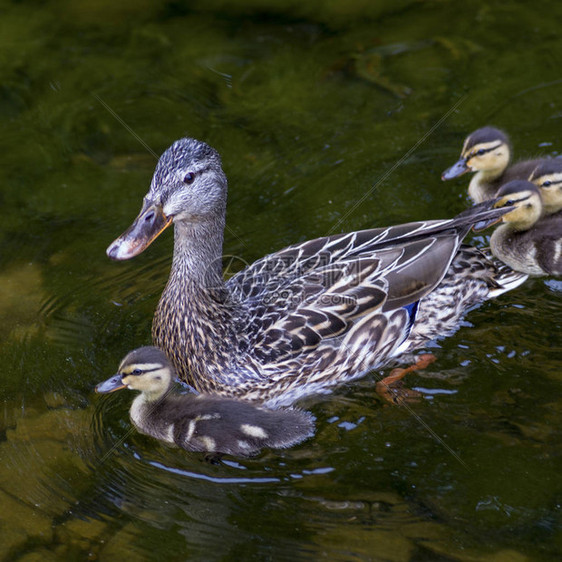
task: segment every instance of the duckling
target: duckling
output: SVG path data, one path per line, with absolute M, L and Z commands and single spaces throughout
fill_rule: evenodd
M 508 168 L 511 155 L 510 141 L 506 133 L 494 127 L 486 126 L 473 132 L 465 139 L 459 160 L 442 173 L 441 180 L 448 180 L 459 176 L 467 172 L 476 172 L 469 185 L 468 192 L 471 199 L 477 204 L 494 198 L 497 190 L 504 184 L 510 181 L 520 179 L 528 179 L 533 170 L 541 163 L 548 159 L 536 159 L 517 162 Z
M 117 374 L 96 386 L 96 393 L 108 393 L 124 388 L 141 391 L 132 404 L 130 411 L 131 420 L 140 432 L 191 451 L 247 456 L 258 453 L 262 448 L 285 448 L 296 444 L 313 435 L 315 418 L 307 412 L 292 409 L 278 410 L 269 410 L 247 402 L 206 394 L 177 395 L 170 392 L 175 375 L 174 369 L 163 352 L 156 347 L 146 346 L 132 351 L 122 360 Z
M 497 192 L 498 200 L 495 204 L 496 207 L 513 207 L 513 210 L 502 216 L 500 220 L 502 224 L 492 234 L 490 244 L 493 254 L 513 269 L 534 276 L 552 275 L 557 276 L 562 275 L 562 214 L 542 216 L 543 212 L 540 191 L 535 185 L 527 181 L 516 180 L 506 184 Z M 559 197 L 558 204 L 562 204 Z
M 543 212 L 546 215 L 557 213 L 562 210 L 562 158 L 555 158 L 551 159 L 546 159 L 540 162 L 535 168 L 528 179 L 538 187 L 541 193 Z

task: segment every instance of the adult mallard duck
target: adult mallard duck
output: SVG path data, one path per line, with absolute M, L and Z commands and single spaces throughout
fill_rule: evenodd
M 508 167 L 511 156 L 511 151 L 509 139 L 506 133 L 494 127 L 486 126 L 473 132 L 465 139 L 459 160 L 442 173 L 441 180 L 448 180 L 459 176 L 467 172 L 476 172 L 470 182 L 468 190 L 469 195 L 476 204 L 494 198 L 497 191 L 503 184 L 516 179 L 527 180 L 533 171 L 544 159 L 537 159 L 521 161 Z
M 543 213 L 547 215 L 557 213 L 562 210 L 562 158 L 545 159 L 538 164 L 530 175 L 528 179 L 538 187 L 541 194 Z
M 132 351 L 123 359 L 116 374 L 95 388 L 98 393 L 108 393 L 124 388 L 142 392 L 133 401 L 130 411 L 131 420 L 138 430 L 143 433 L 190 451 L 195 451 L 246 456 L 254 454 L 263 448 L 285 448 L 296 444 L 311 436 L 314 430 L 314 417 L 307 412 L 292 409 L 282 410 L 268 410 L 243 401 L 224 398 L 214 395 L 176 394 L 171 392 L 176 373 L 163 352 L 155 347 L 147 346 Z
M 558 276 L 562 275 L 562 212 L 544 216 L 540 190 L 534 184 L 527 181 L 516 180 L 508 183 L 501 187 L 497 194 L 498 199 L 495 205 L 500 208 L 505 208 L 510 211 L 499 219 L 502 223 L 492 234 L 490 244 L 493 254 L 513 269 L 534 276 L 554 275 Z M 558 198 L 553 198 L 552 203 L 554 207 L 562 204 L 561 190 L 557 190 Z M 488 222 L 481 226 L 489 226 Z
M 453 219 L 418 222 L 320 238 L 290 247 L 262 258 L 223 283 L 221 260 L 226 207 L 227 182 L 218 153 L 202 141 L 186 138 L 177 141 L 161 155 L 140 213 L 130 228 L 106 250 L 111 259 L 124 260 L 140 254 L 172 221 L 175 227 L 173 261 L 170 276 L 153 319 L 153 342 L 168 354 L 181 378 L 201 392 L 214 392 L 275 405 L 291 403 L 297 398 L 355 378 L 401 354 L 403 346 L 411 347 L 408 337 L 416 323 L 421 301 L 437 290 L 442 281 L 450 281 L 458 267 L 469 277 L 473 274 L 455 260 L 462 240 L 475 222 L 503 215 L 504 209 L 489 210 L 490 203 L 474 207 Z M 505 290 L 516 284 L 511 275 Z M 446 310 L 444 315 L 450 318 L 457 310 Z

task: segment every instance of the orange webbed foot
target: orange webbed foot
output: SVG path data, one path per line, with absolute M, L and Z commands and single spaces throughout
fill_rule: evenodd
M 392 404 L 399 405 L 405 402 L 411 402 L 418 401 L 421 396 L 420 392 L 410 389 L 404 389 L 402 380 L 407 374 L 427 367 L 437 359 L 435 355 L 428 353 L 418 356 L 415 363 L 405 368 L 396 368 L 391 371 L 389 375 L 376 383 L 375 390 L 384 400 Z

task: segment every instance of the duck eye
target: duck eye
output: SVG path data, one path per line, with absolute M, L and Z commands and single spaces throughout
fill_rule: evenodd
M 550 187 L 552 185 L 552 181 L 551 180 L 548 180 L 544 181 L 541 185 L 541 187 Z
M 476 153 L 476 155 L 480 156 L 484 154 L 485 154 L 486 150 L 484 149 L 479 149 Z
M 137 368 L 138 369 L 134 369 L 131 374 L 137 376 L 142 374 L 142 370 Z
M 189 184 L 193 183 L 193 182 L 195 178 L 195 174 L 193 172 L 189 172 L 184 176 L 183 181 L 184 183 L 189 185 Z

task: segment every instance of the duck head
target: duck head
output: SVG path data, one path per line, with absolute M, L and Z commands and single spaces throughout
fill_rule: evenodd
M 527 230 L 535 224 L 542 214 L 542 203 L 539 189 L 533 184 L 527 181 L 519 180 L 514 180 L 502 186 L 497 192 L 494 207 L 499 208 L 505 207 L 511 209 L 498 220 L 509 225 L 515 230 L 520 231 Z
M 448 180 L 459 176 L 465 173 L 481 171 L 487 173 L 500 176 L 506 168 L 509 162 L 511 153 L 508 137 L 504 132 L 494 127 L 487 126 L 479 129 L 472 133 L 465 139 L 459 160 L 454 164 L 443 172 L 441 178 L 443 180 Z
M 179 222 L 192 223 L 211 220 L 224 215 L 226 206 L 227 181 L 221 166 L 221 160 L 219 154 L 207 144 L 190 138 L 184 138 L 175 142 L 163 153 L 158 162 L 152 180 L 150 188 L 144 199 L 140 213 L 129 228 L 107 248 L 107 255 L 113 260 L 127 260 L 143 252 L 170 224 Z
M 143 392 L 152 400 L 156 400 L 166 392 L 170 386 L 174 377 L 173 369 L 163 352 L 157 348 L 150 346 L 139 348 L 129 353 L 122 361 L 116 374 L 105 381 L 97 385 L 95 389 L 97 393 L 110 393 L 125 388 Z

